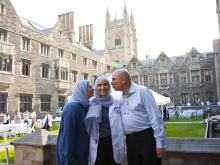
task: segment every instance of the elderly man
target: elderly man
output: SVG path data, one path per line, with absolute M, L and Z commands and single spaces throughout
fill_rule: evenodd
M 126 137 L 127 151 L 127 155 L 128 165 L 157 165 L 161 164 L 160 158 L 165 155 L 165 132 L 162 120 L 161 112 L 156 105 L 154 98 L 152 94 L 149 89 L 143 86 L 138 85 L 132 82 L 129 74 L 125 69 L 120 69 L 113 72 L 112 77 L 112 87 L 117 91 L 122 91 L 123 95 L 121 102 L 121 113 L 122 121 Z

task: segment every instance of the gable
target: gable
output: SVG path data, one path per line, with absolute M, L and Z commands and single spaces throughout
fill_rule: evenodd
M 69 33 L 68 35 L 67 31 L 65 31 L 63 24 L 62 25 L 60 18 L 52 29 L 51 27 L 51 29 L 48 34 L 48 37 L 49 39 L 54 41 L 54 42 L 59 44 L 60 42 L 60 46 L 64 47 L 62 46 L 64 45 L 68 47 L 72 46 L 72 43 L 69 37 Z
M 157 59 L 156 60 L 154 65 L 161 66 L 169 65 L 173 65 L 173 64 L 170 58 L 163 52 L 161 52 L 161 53 Z
M 0 25 L 3 25 L 9 28 L 9 27 L 14 26 L 19 27 L 17 26 L 21 27 L 22 25 L 18 15 L 17 14 L 13 6 L 12 7 L 12 2 L 11 4 L 10 0 L 4 0 L 0 1 L 0 2 L 2 5 L 4 9 L 4 10 L 3 14 L 0 15 L 1 18 Z
M 131 58 L 131 59 L 128 64 L 127 67 L 129 67 L 131 69 L 135 70 L 140 68 L 144 66 L 143 65 L 136 57 L 135 57 Z
M 186 62 L 191 63 L 198 63 L 201 59 L 205 59 L 204 58 L 203 54 L 198 51 L 198 50 L 193 47 L 192 47 L 190 51 L 189 50 L 189 54 L 188 52 L 187 55 Z

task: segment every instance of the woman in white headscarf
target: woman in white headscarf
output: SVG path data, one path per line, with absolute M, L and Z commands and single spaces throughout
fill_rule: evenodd
M 89 110 L 85 119 L 86 129 L 90 136 L 90 154 L 89 165 L 116 165 L 121 164 L 124 159 L 126 150 L 125 145 L 125 137 L 121 120 L 119 105 L 119 101 L 116 100 L 111 96 L 110 91 L 111 87 L 110 83 L 106 77 L 100 76 L 102 77 L 98 77 L 95 83 L 95 96 L 92 100 L 90 104 Z
M 88 165 L 89 149 L 89 136 L 85 129 L 84 120 L 88 109 L 89 103 L 89 98 L 93 96 L 93 89 L 90 82 L 86 80 L 78 80 L 72 92 L 71 98 L 68 103 L 64 106 L 64 109 L 62 115 L 58 137 L 57 141 L 56 152 L 57 165 Z

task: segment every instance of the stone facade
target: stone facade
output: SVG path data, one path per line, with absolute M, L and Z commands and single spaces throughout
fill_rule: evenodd
M 186 105 L 187 101 L 191 103 L 191 105 L 196 105 L 201 104 L 202 100 L 205 104 L 208 99 L 212 103 L 216 103 L 218 99 L 217 100 L 216 85 L 216 78 L 214 60 L 215 53 L 201 53 L 194 48 L 193 48 L 185 55 L 169 57 L 163 52 L 155 59 L 149 59 L 141 61 L 136 58 L 132 58 L 127 65 L 120 66 L 126 68 L 130 72 L 132 81 L 138 84 L 146 86 L 162 94 L 162 95 L 170 97 L 174 105 Z
M 74 13 L 72 12 L 66 13 L 58 16 L 58 20 L 53 28 L 45 28 L 38 24 L 17 15 L 10 1 L 11 0 L 1 0 L 0 3 L 0 114 L 7 111 L 11 114 L 14 114 L 18 111 L 23 112 L 27 110 L 31 111 L 32 110 L 39 112 L 46 111 L 54 111 L 58 108 L 63 106 L 76 81 L 80 79 L 87 79 L 93 81 L 99 75 L 104 72 L 110 71 L 112 67 L 112 61 L 105 60 L 105 56 L 97 54 L 95 50 L 91 49 L 84 41 L 77 43 L 74 38 Z M 90 24 L 90 29 L 92 32 L 92 27 Z

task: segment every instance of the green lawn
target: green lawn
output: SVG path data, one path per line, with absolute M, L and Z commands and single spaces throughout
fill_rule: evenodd
M 10 164 L 14 164 L 14 149 L 10 149 L 9 152 L 9 160 Z M 4 151 L 0 151 L 0 163 L 6 163 L 6 152 Z
M 166 136 L 168 137 L 185 138 L 185 137 L 198 138 L 204 138 L 205 136 L 206 125 L 200 124 L 202 123 L 185 124 L 166 124 L 165 122 Z
M 13 142 L 13 141 L 17 139 L 15 138 L 7 138 L 7 143 Z M 5 143 L 5 142 L 4 138 L 0 137 L 0 143 Z
M 59 125 L 57 123 L 53 123 L 53 125 L 51 129 L 51 133 L 56 134 L 58 134 L 59 130 Z

